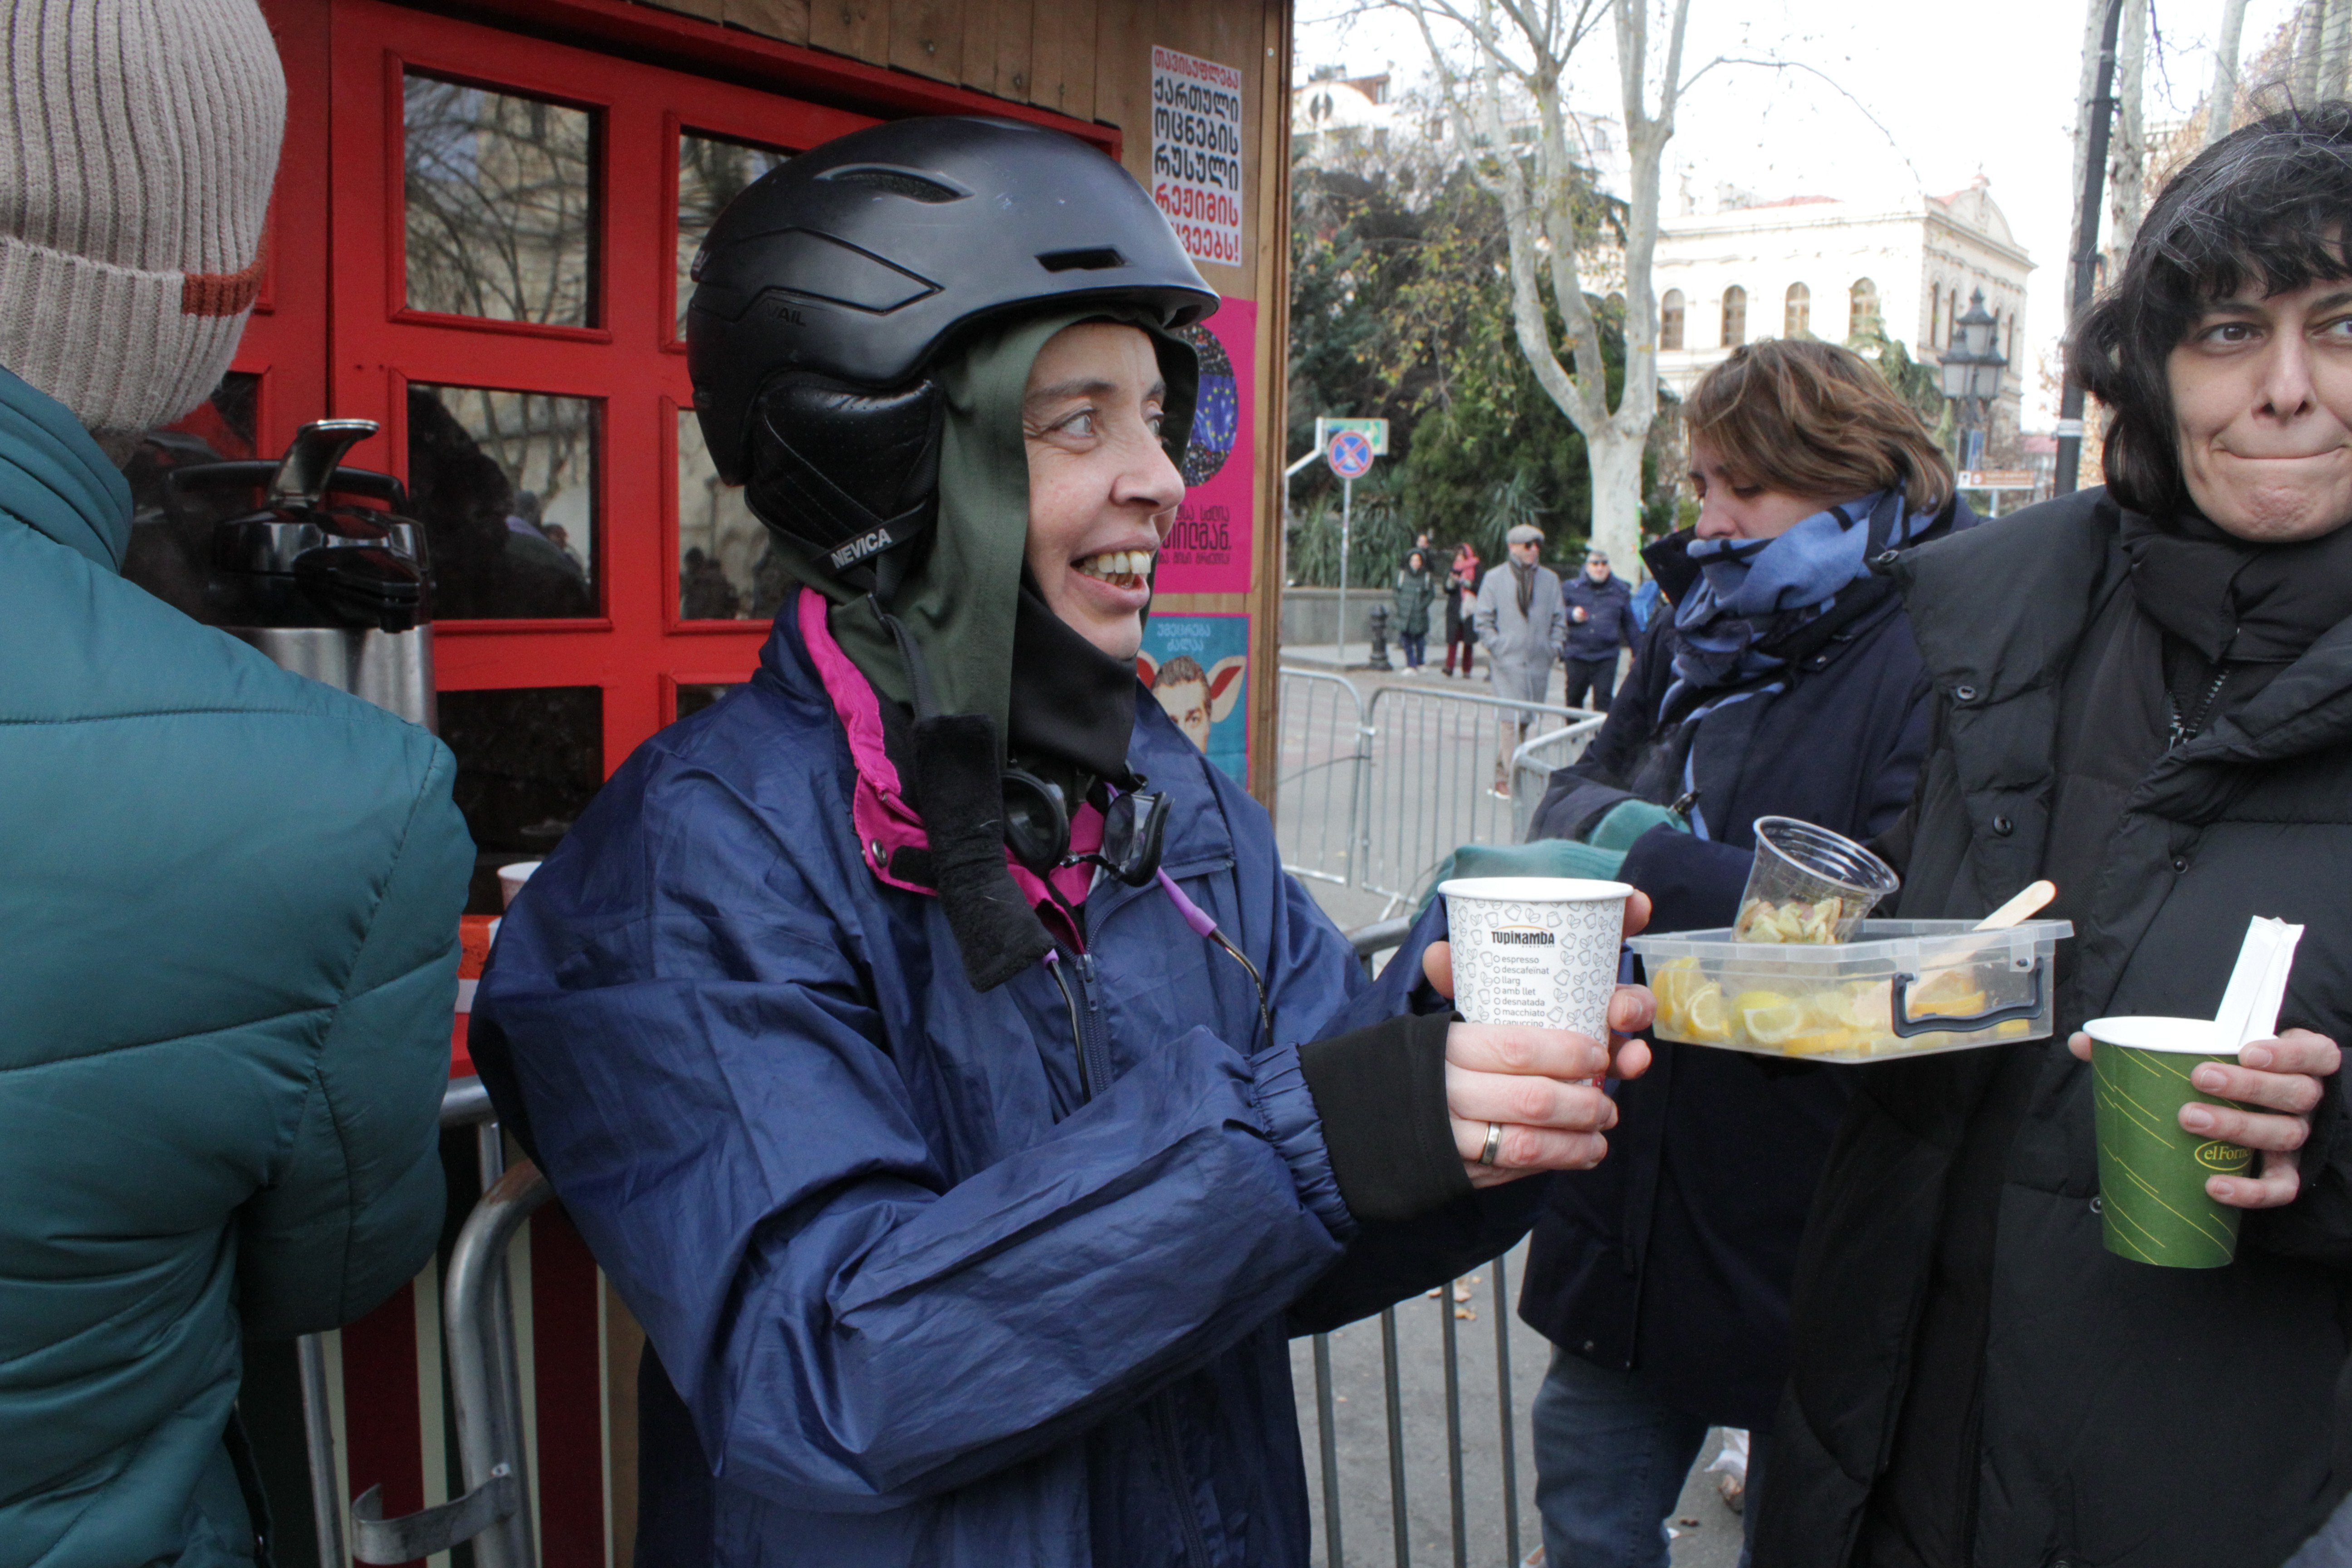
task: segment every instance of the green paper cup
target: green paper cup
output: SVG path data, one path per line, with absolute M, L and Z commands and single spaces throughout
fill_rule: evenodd
M 2246 1174 L 2252 1167 L 2253 1152 L 2234 1144 L 2196 1136 L 2179 1126 L 2179 1110 L 2191 1101 L 2244 1109 L 2194 1089 L 2189 1076 L 2204 1061 L 2236 1062 L 2235 1049 L 2216 1049 L 2215 1026 L 2208 1020 L 2130 1016 L 2094 1020 L 2083 1026 L 2093 1041 L 2096 1130 L 2105 1246 L 2108 1251 L 2135 1261 L 2171 1268 L 2207 1268 L 2225 1266 L 2234 1258 L 2241 1211 L 2212 1200 L 2204 1188 L 2209 1176 Z

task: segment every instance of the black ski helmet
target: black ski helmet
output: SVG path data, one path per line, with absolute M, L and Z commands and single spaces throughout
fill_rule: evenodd
M 851 133 L 793 158 L 745 189 L 719 216 L 695 261 L 688 328 L 688 366 L 699 423 L 720 479 L 750 487 L 748 500 L 761 519 L 825 554 L 836 572 L 854 573 L 871 558 L 922 537 L 935 517 L 942 391 L 929 373 L 943 344 L 966 328 L 1039 305 L 1098 300 L 1142 308 L 1171 331 L 1208 315 L 1218 300 L 1146 192 L 1120 165 L 1092 146 L 1061 132 L 995 118 L 944 117 L 896 121 Z

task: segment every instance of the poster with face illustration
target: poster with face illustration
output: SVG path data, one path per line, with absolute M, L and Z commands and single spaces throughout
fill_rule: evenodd
M 1147 624 L 1142 651 L 1138 656 L 1139 676 L 1179 729 L 1236 782 L 1246 782 L 1246 673 L 1249 617 L 1244 615 L 1153 615 Z
M 1251 586 L 1254 532 L 1254 442 L 1256 304 L 1229 297 L 1206 321 L 1182 331 L 1200 356 L 1200 386 L 1192 430 L 1181 468 L 1187 490 L 1158 558 L 1153 586 L 1158 593 L 1246 593 Z

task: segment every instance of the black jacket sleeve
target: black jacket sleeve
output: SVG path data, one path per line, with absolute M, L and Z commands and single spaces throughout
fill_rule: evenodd
M 1358 1031 L 1300 1046 L 1300 1070 L 1316 1102 L 1335 1180 L 1350 1214 L 1360 1221 L 1409 1219 L 1468 1194 L 1472 1189 L 1453 1137 L 1445 1089 L 1445 1039 L 1454 1014 L 1402 1015 Z

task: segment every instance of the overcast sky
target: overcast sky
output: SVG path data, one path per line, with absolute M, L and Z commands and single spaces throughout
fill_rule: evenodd
M 1865 0 L 1692 0 L 1686 73 L 1720 56 L 1769 56 L 1811 66 L 1838 85 L 1802 71 L 1723 66 L 1709 71 L 1686 98 L 1667 161 L 1690 165 L 1699 193 L 1727 183 L 1768 199 L 1801 194 L 1866 199 L 1916 188 L 1937 195 L 1966 186 L 1979 171 L 2033 262 L 2026 323 L 2039 360 L 2052 356 L 2063 322 L 2063 269 L 2073 200 L 2067 189 L 2084 0 L 1979 0 L 1967 6 L 1914 6 Z M 1425 72 L 1425 54 L 1409 20 L 1339 0 L 1301 0 L 1297 38 L 1298 79 L 1319 65 L 1342 65 L 1352 77 L 1389 68 L 1404 86 Z M 2221 0 L 2157 0 L 2146 113 L 2154 124 L 2187 116 L 2210 84 Z M 1589 41 L 1574 76 L 1577 107 L 1616 116 L 1612 30 L 1604 26 Z M 2249 63 L 2293 10 L 2293 0 L 2249 0 L 2241 58 Z M 2028 428 L 2046 428 L 2055 411 L 2033 364 L 2021 365 Z M 1664 207 L 1674 213 L 1676 185 L 1670 173 Z

